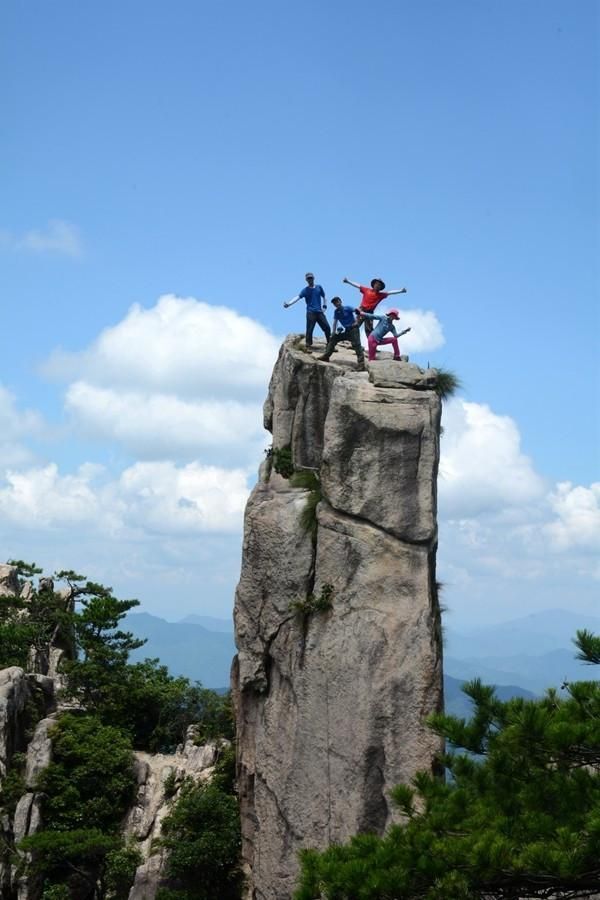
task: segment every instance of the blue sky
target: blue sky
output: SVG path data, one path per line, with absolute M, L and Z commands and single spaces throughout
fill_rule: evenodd
M 283 333 L 302 329 L 302 309 L 280 305 L 303 285 L 302 275 L 309 267 L 331 295 L 342 291 L 341 277 L 367 281 L 377 273 L 392 287 L 408 286 L 402 309 L 413 319 L 411 358 L 456 369 L 466 388 L 448 417 L 446 484 L 441 486 L 441 569 L 455 615 L 495 620 L 522 608 L 559 604 L 592 611 L 598 586 L 598 5 L 590 0 L 422 0 L 422 2 L 73 2 L 27 4 L 6 0 L 0 22 L 3 433 L 7 448 L 0 455 L 0 537 L 8 551 L 49 565 L 88 567 L 88 574 L 139 597 L 150 610 L 176 616 L 189 612 L 227 612 L 238 569 L 240 508 L 260 455 L 261 436 L 252 430 L 274 351 Z M 503 485 L 507 472 L 521 471 L 523 485 L 491 491 L 472 454 L 488 459 L 492 486 Z M 205 467 L 222 465 L 228 494 L 207 494 Z M 223 387 L 233 366 L 255 374 Z M 193 504 L 218 505 L 199 522 Z M 169 509 L 146 500 L 155 491 Z

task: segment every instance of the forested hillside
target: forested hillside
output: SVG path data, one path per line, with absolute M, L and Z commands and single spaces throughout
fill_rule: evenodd
M 44 578 L 35 566 L 18 561 L 1 568 L 0 613 L 0 660 L 3 721 L 0 730 L 0 807 L 3 817 L 3 841 L 0 853 L 0 893 L 4 900 L 120 900 L 137 896 L 134 880 L 148 853 L 158 853 L 153 896 L 166 900 L 239 896 L 239 819 L 233 789 L 233 726 L 229 700 L 181 676 L 174 676 L 154 658 L 132 663 L 130 655 L 145 643 L 123 628 L 123 619 L 138 601 L 116 599 L 110 589 L 72 571 L 57 572 L 54 579 Z M 164 815 L 158 845 L 150 848 L 140 842 L 134 814 L 140 799 L 138 786 L 145 767 L 155 767 L 158 760 L 161 782 L 154 787 Z M 195 755 L 199 765 L 185 767 Z

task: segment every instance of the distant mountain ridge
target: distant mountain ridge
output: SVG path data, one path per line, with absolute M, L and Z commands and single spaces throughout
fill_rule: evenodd
M 222 633 L 228 633 L 232 634 L 234 627 L 232 618 L 225 619 L 202 615 L 191 614 L 180 620 L 180 624 L 194 624 L 199 625 L 210 631 Z
M 577 660 L 575 647 L 572 642 L 577 630 L 585 628 L 600 635 L 600 618 L 560 609 L 552 609 L 505 622 L 466 631 L 445 628 L 444 669 L 447 675 L 464 681 L 478 676 L 485 682 L 500 685 L 518 685 L 539 695 L 550 686 L 559 687 L 566 681 L 598 679 L 598 672 L 592 667 Z
M 229 673 L 233 657 L 236 652 L 232 632 L 227 633 L 209 629 L 202 625 L 189 622 L 169 622 L 147 613 L 130 613 L 124 620 L 124 628 L 131 631 L 137 638 L 147 638 L 147 644 L 130 654 L 133 662 L 147 658 L 157 658 L 175 675 L 183 675 L 194 681 L 200 681 L 205 688 L 222 688 L 229 685 Z
M 548 686 L 560 687 L 564 681 L 595 679 L 599 677 L 595 669 L 575 659 L 575 649 L 571 643 L 577 629 L 586 628 L 600 634 L 600 617 L 585 616 L 565 610 L 549 610 L 518 619 L 465 631 L 445 627 L 444 669 L 446 680 L 446 702 L 449 711 L 468 709 L 469 702 L 456 686 L 478 676 L 486 683 L 496 685 L 500 696 L 511 690 L 510 696 L 540 695 Z M 174 674 L 181 674 L 210 688 L 224 688 L 228 685 L 231 663 L 236 650 L 233 638 L 233 622 L 228 619 L 192 614 L 177 622 L 171 622 L 144 612 L 128 614 L 124 625 L 137 636 L 149 639 L 144 646 L 132 654 L 134 660 L 157 656 Z
M 450 714 L 465 718 L 469 718 L 472 713 L 473 707 L 471 699 L 462 691 L 463 679 L 457 679 L 445 674 L 444 679 L 444 699 L 445 711 Z M 517 696 L 526 699 L 535 699 L 535 694 L 516 685 L 502 685 L 496 687 L 496 693 L 500 700 L 507 700 Z

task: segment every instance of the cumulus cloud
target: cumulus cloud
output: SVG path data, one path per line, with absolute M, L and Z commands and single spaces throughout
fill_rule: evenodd
M 117 391 L 79 381 L 69 386 L 64 404 L 77 423 L 79 429 L 92 437 L 116 441 L 138 458 L 171 458 L 217 457 L 221 462 L 243 458 L 249 462 L 257 459 L 266 444 L 266 434 L 263 429 L 261 404 L 255 403 L 241 403 L 230 399 L 193 401 L 162 393 L 148 394 L 141 391 Z
M 512 418 L 495 414 L 487 405 L 453 400 L 444 409 L 439 485 L 440 511 L 440 540 L 439 569 L 441 580 L 447 583 L 445 602 L 460 614 L 485 619 L 487 610 L 495 610 L 495 618 L 518 616 L 525 610 L 573 606 L 593 608 L 593 579 L 600 576 L 596 552 L 600 544 L 600 485 L 576 486 L 568 482 L 550 486 L 536 472 L 530 459 L 521 452 L 519 428 Z
M 562 550 L 573 548 L 592 549 L 600 549 L 600 483 L 594 483 L 588 488 L 581 486 L 575 486 L 570 482 L 557 483 L 556 489 L 551 492 L 548 499 L 555 518 L 544 527 L 544 532 L 550 539 L 555 547 Z
M 266 443 L 262 422 L 261 408 L 280 341 L 261 324 L 228 308 L 165 294 L 149 309 L 134 304 L 120 323 L 104 330 L 90 347 L 78 353 L 56 352 L 43 367 L 46 374 L 70 381 L 65 394 L 65 407 L 76 430 L 97 439 L 116 443 L 139 459 L 198 459 L 205 463 L 236 465 L 256 464 Z
M 134 525 L 160 533 L 176 533 L 228 531 L 240 532 L 244 507 L 249 493 L 247 472 L 239 469 L 226 470 L 215 466 L 203 466 L 195 462 L 179 468 L 168 462 L 137 463 L 123 472 L 118 485 L 118 493 L 126 508 L 125 521 L 130 525 Z
M 469 518 L 485 512 L 523 506 L 541 497 L 544 490 L 544 482 L 534 470 L 531 460 L 521 452 L 519 429 L 511 417 L 495 414 L 487 405 L 454 400 L 447 404 L 444 413 L 444 432 L 442 440 L 439 489 L 441 510 L 445 516 L 453 518 Z
M 32 410 L 19 411 L 14 395 L 7 389 L 0 384 L 0 466 L 14 466 L 23 464 L 31 460 L 33 455 L 24 442 L 26 438 L 40 434 L 43 429 L 42 417 Z
M 400 329 L 411 327 L 411 332 L 401 338 L 401 348 L 403 353 L 429 352 L 439 348 L 445 344 L 445 339 L 442 326 L 434 312 L 417 309 L 400 310 Z
M 8 230 L 0 230 L 0 245 L 14 251 L 23 251 L 37 253 L 46 253 L 64 255 L 76 258 L 83 256 L 83 244 L 79 230 L 76 226 L 66 221 L 58 219 L 52 219 L 43 229 L 33 229 L 19 235 Z
M 104 330 L 87 350 L 79 353 L 56 352 L 46 364 L 44 370 L 48 375 L 70 380 L 81 380 L 94 385 L 116 389 L 141 390 L 194 398 L 229 396 L 234 390 L 236 398 L 262 396 L 278 351 L 280 341 L 260 323 L 227 307 L 215 306 L 194 299 L 164 295 L 149 309 L 134 304 L 121 322 Z
M 238 469 L 226 469 L 194 463 L 179 467 L 170 462 L 152 463 L 138 463 L 127 468 L 116 478 L 112 478 L 102 466 L 85 464 L 72 474 L 61 474 L 55 464 L 16 471 L 7 471 L 0 489 L 0 514 L 3 520 L 26 530 L 69 530 L 76 527 L 78 536 L 87 531 L 114 538 L 153 534 L 169 535 L 211 532 L 240 532 L 243 510 L 248 494 L 248 472 Z

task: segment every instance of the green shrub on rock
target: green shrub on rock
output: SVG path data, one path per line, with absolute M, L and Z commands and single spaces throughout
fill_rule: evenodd
M 239 867 L 239 857 L 241 842 L 238 806 L 236 798 L 225 790 L 217 777 L 211 783 L 196 783 L 191 780 L 184 784 L 174 808 L 163 822 L 161 844 L 168 854 L 164 883 L 156 900 L 237 900 L 241 895 L 241 873 Z

